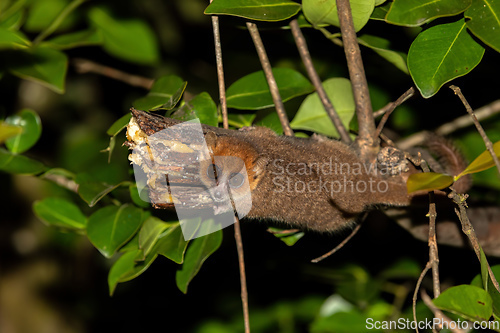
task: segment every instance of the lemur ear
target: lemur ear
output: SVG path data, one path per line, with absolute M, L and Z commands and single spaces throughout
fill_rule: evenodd
M 217 141 L 217 136 L 214 132 L 210 131 L 205 134 L 205 139 L 207 147 L 210 153 L 213 154 L 213 150 L 215 149 Z
M 261 154 L 256 160 L 254 165 L 253 170 L 254 171 L 256 176 L 259 176 L 264 173 L 267 166 L 270 160 L 268 156 L 264 154 Z

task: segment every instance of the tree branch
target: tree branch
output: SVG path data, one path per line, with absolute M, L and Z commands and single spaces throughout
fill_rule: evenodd
M 456 95 L 458 95 L 465 107 L 475 125 L 485 144 L 487 150 L 488 150 L 494 161 L 498 171 L 500 174 L 500 161 L 496 155 L 493 149 L 493 145 L 491 141 L 486 134 L 469 104 L 464 96 L 461 91 L 459 87 L 452 85 L 451 84 L 450 89 L 452 89 Z
M 276 111 L 279 117 L 285 135 L 290 136 L 294 135 L 293 131 L 290 126 L 287 114 L 282 101 L 276 81 L 272 72 L 272 68 L 269 60 L 264 46 L 257 27 L 254 23 L 247 22 L 246 24 L 251 36 L 255 46 L 266 77 L 273 100 L 275 105 Z
M 309 77 L 314 86 L 323 105 L 339 134 L 343 143 L 350 144 L 352 141 L 348 133 L 341 120 L 322 85 L 321 79 L 317 73 L 312 62 L 306 41 L 299 26 L 297 19 L 293 19 L 290 23 L 291 30 L 300 55 Z
M 469 240 L 480 262 L 481 260 L 481 248 L 474 229 L 468 217 L 465 199 L 468 197 L 465 195 L 460 195 L 453 190 L 449 195 L 449 196 L 454 202 L 458 207 L 454 209 L 462 225 L 462 230 Z M 500 288 L 499 284 L 494 275 L 488 263 L 488 269 L 489 275 L 493 284 L 499 293 L 500 292 Z
M 225 88 L 225 83 L 223 66 L 222 53 L 221 43 L 220 36 L 219 21 L 217 16 L 212 16 L 212 21 L 214 37 L 215 50 L 217 67 L 217 71 L 219 91 L 219 97 L 223 122 L 223 128 L 228 129 L 228 119 L 227 104 Z
M 442 136 L 446 136 L 452 133 L 457 130 L 467 127 L 473 124 L 472 118 L 468 115 L 464 115 L 440 126 L 434 132 Z M 406 150 L 411 147 L 419 145 L 423 143 L 425 139 L 427 131 L 422 131 L 414 134 L 402 140 L 398 141 L 397 146 L 401 149 Z M 493 102 L 480 108 L 475 111 L 476 118 L 481 121 L 491 116 L 500 112 L 500 99 Z
M 376 137 L 378 137 L 381 133 L 389 117 L 395 109 L 397 107 L 413 96 L 415 91 L 413 87 L 410 88 L 394 102 L 392 102 L 388 104 L 383 108 L 374 113 L 374 117 L 376 117 L 380 115 L 381 114 L 385 114 L 379 123 L 379 124 L 376 130 Z
M 339 250 L 346 244 L 348 243 L 353 236 L 357 234 L 357 233 L 360 229 L 362 225 L 362 222 L 357 225 L 356 226 L 354 230 L 339 244 L 333 249 L 319 257 L 311 260 L 312 263 L 317 263 L 321 261 L 335 253 Z M 366 213 L 362 220 L 363 222 L 365 218 L 367 214 Z
M 372 108 L 363 64 L 359 47 L 357 40 L 353 22 L 349 0 L 336 0 L 338 14 L 344 47 L 356 106 L 356 111 L 359 124 L 359 135 L 356 140 L 360 148 L 360 152 L 362 156 L 369 157 L 373 154 L 372 149 L 377 146 L 378 138 L 374 136 L 375 132 L 375 126 Z
M 223 121 L 223 129 L 229 129 L 228 119 L 227 104 L 225 88 L 224 71 L 223 67 L 222 52 L 220 36 L 219 22 L 217 16 L 212 16 L 212 22 L 213 28 L 217 70 L 219 91 L 219 97 Z M 234 233 L 238 256 L 240 276 L 240 282 L 241 298 L 242 302 L 245 333 L 250 333 L 250 327 L 248 303 L 248 294 L 246 281 L 246 277 L 243 246 L 239 218 L 235 213 L 234 220 Z
M 78 58 L 76 58 L 71 61 L 75 67 L 75 68 L 78 73 L 87 73 L 91 72 L 114 79 L 120 81 L 124 82 L 132 86 L 140 87 L 145 89 L 150 90 L 155 80 L 148 78 L 144 77 L 127 73 L 116 69 L 93 62 L 89 60 Z

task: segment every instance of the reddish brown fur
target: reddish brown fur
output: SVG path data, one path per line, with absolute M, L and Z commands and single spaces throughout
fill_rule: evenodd
M 215 156 L 238 156 L 244 161 L 252 188 L 252 208 L 246 217 L 260 219 L 268 219 L 289 224 L 295 227 L 327 232 L 351 226 L 359 214 L 375 204 L 407 205 L 409 200 L 404 183 L 387 180 L 375 175 L 370 175 L 361 168 L 359 173 L 352 172 L 357 165 L 363 166 L 352 148 L 340 142 L 326 139 L 306 139 L 278 136 L 269 129 L 257 128 L 252 130 L 222 135 L 207 141 Z M 295 187 L 290 191 L 285 185 L 319 184 L 321 183 L 348 182 L 343 191 L 315 190 L 310 185 L 308 192 Z M 374 186 L 387 184 L 387 191 L 360 192 L 349 186 L 350 182 L 354 184 L 371 182 Z M 344 164 L 345 168 L 334 172 L 325 172 L 313 166 L 326 164 L 339 166 Z M 311 171 L 301 175 L 301 168 Z M 287 172 L 281 173 L 288 167 Z

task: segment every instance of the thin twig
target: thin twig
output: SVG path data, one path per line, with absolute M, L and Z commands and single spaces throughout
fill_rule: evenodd
M 349 0 L 336 0 L 337 7 L 340 26 L 351 82 L 353 90 L 357 116 L 359 125 L 359 135 L 356 140 L 360 147 L 362 155 L 367 154 L 369 149 L 377 145 L 378 140 L 375 135 L 375 125 L 366 77 L 360 51 L 354 27 Z
M 441 330 L 443 325 L 441 324 L 444 322 L 448 323 L 448 328 L 451 332 L 456 333 L 466 333 L 467 331 L 462 330 L 456 327 L 457 325 L 439 309 L 435 306 L 428 294 L 423 290 L 422 289 L 421 296 L 423 301 L 429 309 L 433 312 L 434 316 L 440 320 L 439 326 L 437 330 L 436 331 L 437 331 Z M 433 326 L 433 331 L 435 331 L 435 328 Z
M 413 318 L 416 323 L 417 319 L 416 310 L 416 306 L 418 295 L 418 293 L 420 289 L 421 284 L 425 276 L 429 270 L 432 266 L 429 260 L 421 273 L 417 281 L 414 292 L 412 300 L 412 304 Z M 419 331 L 418 328 L 418 324 L 416 328 L 416 333 L 420 332 Z
M 375 112 L 374 115 L 375 118 L 383 114 L 384 115 L 382 119 L 380 121 L 376 131 L 376 136 L 379 136 L 389 117 L 395 109 L 397 107 L 413 96 L 415 91 L 413 87 L 409 89 L 395 101 L 389 103 L 381 109 Z
M 290 126 L 287 114 L 282 101 L 276 81 L 272 72 L 272 68 L 269 60 L 264 46 L 257 27 L 254 23 L 247 22 L 246 24 L 253 41 L 267 81 L 269 86 L 270 92 L 272 96 L 275 107 L 285 134 L 285 135 L 290 136 L 294 135 L 293 131 Z
M 434 132 L 442 136 L 446 136 L 456 131 L 469 126 L 473 124 L 472 118 L 468 114 L 463 116 L 462 116 L 455 119 L 438 127 Z M 497 100 L 476 110 L 475 114 L 478 120 L 481 121 L 487 118 L 500 112 L 500 100 Z M 419 145 L 423 143 L 425 139 L 427 131 L 423 131 L 414 134 L 402 140 L 400 140 L 397 144 L 399 148 L 405 150 L 411 147 Z
M 222 55 L 222 51 L 219 26 L 219 22 L 218 17 L 214 15 L 212 18 L 213 31 L 214 35 L 215 51 L 216 55 L 217 71 L 219 91 L 219 97 L 221 108 L 223 123 L 223 128 L 227 129 L 229 128 L 228 119 L 227 104 L 225 88 L 225 83 L 223 67 Z
M 429 208 L 429 236 L 428 240 L 429 252 L 429 260 L 431 264 L 432 269 L 433 287 L 434 298 L 438 297 L 440 294 L 439 263 L 438 250 L 436 235 L 436 220 L 437 214 L 436 209 L 436 205 L 433 192 L 429 192 L 429 201 L 430 199 Z
M 458 207 L 454 209 L 460 221 L 462 226 L 462 230 L 469 239 L 478 259 L 481 260 L 480 245 L 478 240 L 474 229 L 468 217 L 466 209 L 467 206 L 465 201 L 466 197 L 465 195 L 461 195 L 452 190 L 449 196 L 454 202 Z M 489 275 L 493 284 L 499 293 L 500 292 L 500 288 L 499 284 L 494 275 L 488 263 L 488 269 Z
M 330 256 L 339 250 L 360 230 L 362 224 L 360 222 L 355 228 L 348 237 L 347 237 L 339 244 L 333 249 L 330 251 L 317 258 L 311 260 L 312 263 L 317 263 L 321 261 Z
M 235 213 L 234 220 L 234 233 L 238 256 L 240 276 L 240 287 L 244 321 L 245 333 L 250 333 L 250 326 L 248 302 L 248 293 L 247 288 L 245 267 L 243 246 L 239 218 Z M 228 119 L 227 104 L 225 86 L 224 73 L 222 55 L 222 51 L 218 16 L 212 16 L 212 20 L 217 68 L 219 92 L 219 97 L 223 121 L 223 128 L 227 129 L 229 128 Z
M 500 161 L 496 155 L 493 149 L 493 145 L 491 141 L 488 137 L 478 120 L 472 109 L 464 96 L 461 91 L 459 87 L 452 85 L 450 87 L 454 92 L 459 97 L 473 121 L 475 125 L 485 144 L 486 148 L 490 153 L 497 168 L 500 174 Z
M 315 69 L 308 49 L 306 41 L 299 26 L 297 19 L 293 19 L 290 23 L 291 30 L 300 55 L 309 77 L 315 87 L 319 97 L 323 105 L 339 134 L 342 141 L 349 145 L 352 141 L 347 131 L 322 85 L 321 79 Z
M 249 311 L 248 308 L 248 293 L 247 288 L 245 268 L 244 259 L 244 254 L 241 235 L 240 225 L 238 217 L 235 215 L 234 231 L 235 235 L 238 256 L 240 275 L 241 294 L 241 298 L 243 305 L 243 313 L 244 319 L 245 333 L 250 333 Z
M 145 89 L 150 90 L 154 82 L 153 79 L 131 74 L 121 71 L 111 67 L 106 66 L 93 62 L 89 60 L 79 58 L 75 58 L 72 62 L 75 68 L 78 73 L 95 73 L 101 75 L 120 81 L 124 82 L 132 86 L 140 87 Z

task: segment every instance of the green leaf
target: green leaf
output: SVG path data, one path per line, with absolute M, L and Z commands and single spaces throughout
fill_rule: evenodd
M 282 229 L 273 227 L 268 229 L 273 235 L 282 241 L 287 245 L 289 246 L 293 246 L 298 240 L 302 238 L 305 234 L 304 232 L 287 232 L 287 229 Z
M 108 284 L 110 296 L 114 295 L 114 292 L 118 283 L 124 281 L 121 281 L 123 276 L 127 274 L 134 269 L 136 263 L 135 260 L 136 255 L 141 252 L 138 250 L 130 251 L 123 254 L 113 265 L 110 270 L 108 274 Z
M 481 273 L 480 278 L 482 281 L 482 288 L 487 291 L 491 298 L 492 302 L 493 313 L 496 317 L 500 317 L 500 294 L 493 283 L 488 270 L 489 265 L 486 257 L 481 247 L 480 248 L 481 261 L 480 259 L 481 267 Z M 500 277 L 500 266 L 496 266 L 491 268 L 492 271 L 496 278 Z
M 385 18 L 392 4 L 392 2 L 388 2 L 380 6 L 376 6 L 370 17 L 370 19 L 377 20 L 385 21 Z
M 129 281 L 137 277 L 147 270 L 157 257 L 157 254 L 153 253 L 147 256 L 145 260 L 137 262 L 136 257 L 140 254 L 141 250 L 133 250 L 125 253 L 117 260 L 111 268 L 108 274 L 108 283 L 110 294 L 112 296 L 114 292 L 118 283 Z
M 127 126 L 129 122 L 131 117 L 131 113 L 127 113 L 119 119 L 115 121 L 109 129 L 108 129 L 106 133 L 111 136 L 115 136 L 121 132 Z
M 115 57 L 136 63 L 147 65 L 152 65 L 159 61 L 159 52 L 157 43 L 154 32 L 151 29 L 144 21 L 136 19 L 130 20 L 119 19 L 113 16 L 102 8 L 93 7 L 89 13 L 89 17 L 94 26 L 102 33 L 103 39 L 103 46 L 105 50 Z
M 73 173 L 65 169 L 61 168 L 54 168 L 47 170 L 47 171 L 38 177 L 41 179 L 48 179 L 54 176 L 60 176 L 64 178 L 66 178 L 70 180 L 74 180 L 75 176 Z
M 234 83 L 227 89 L 227 103 L 228 107 L 232 108 L 248 110 L 256 110 L 275 106 L 263 71 L 259 71 L 245 76 Z M 293 69 L 285 68 L 274 68 L 272 71 L 276 81 L 283 103 L 295 97 L 309 93 L 315 89 L 308 80 L 301 74 Z
M 495 0 L 474 0 L 471 5 L 464 14 L 467 19 L 467 26 L 473 34 L 486 44 L 494 49 L 498 52 L 500 52 L 500 2 Z
M 38 48 L 27 50 L 18 54 L 18 58 L 15 64 L 9 68 L 12 73 L 13 74 L 21 78 L 37 82 L 45 86 L 58 93 L 64 93 L 64 88 L 68 62 L 67 56 L 63 53 L 57 50 L 45 47 L 38 47 Z
M 388 23 L 413 27 L 422 25 L 436 18 L 456 15 L 466 10 L 471 4 L 472 0 L 394 0 L 390 9 L 385 19 Z
M 76 205 L 72 202 L 63 198 L 46 198 L 40 201 L 36 201 L 33 205 L 33 209 L 38 218 L 47 224 L 58 227 L 80 230 L 82 230 L 86 228 L 87 219 Z
M 31 43 L 21 32 L 8 30 L 7 28 L 0 27 L 0 50 L 7 49 L 22 49 L 27 47 L 31 45 Z
M 0 15 L 0 27 L 9 29 L 14 30 L 18 30 L 24 22 L 25 14 L 24 16 L 24 11 L 26 0 L 18 0 L 13 2 L 11 6 L 7 8 L 0 9 L 3 12 Z
M 258 121 L 253 125 L 258 126 L 263 126 L 271 129 L 279 135 L 283 135 L 283 129 L 278 115 L 273 109 L 272 111 Z
M 474 40 L 467 31 L 465 22 L 463 19 L 453 23 L 437 25 L 426 30 L 419 34 L 411 46 L 408 55 L 408 67 L 411 75 L 417 87 L 424 98 L 428 98 L 435 94 L 440 88 L 444 84 L 456 78 L 465 75 L 481 62 L 485 49 Z
M 160 78 L 155 81 L 150 91 L 146 96 L 135 101 L 133 105 L 136 109 L 143 110 L 171 110 L 179 101 L 188 83 L 174 75 L 160 77 Z
M 187 250 L 184 262 L 182 268 L 176 272 L 176 282 L 178 287 L 183 293 L 187 293 L 187 289 L 189 284 L 199 271 L 205 260 L 214 252 L 218 249 L 222 241 L 222 231 L 218 229 L 218 231 L 196 239 L 192 240 L 191 244 Z
M 185 240 L 179 223 L 177 222 L 159 236 L 157 243 L 157 253 L 164 256 L 169 259 L 181 265 L 184 261 L 184 255 L 186 251 L 187 246 L 189 242 Z
M 172 118 L 181 120 L 186 121 L 198 118 L 200 121 L 200 123 L 212 126 L 217 127 L 218 123 L 218 116 L 217 107 L 215 103 L 208 93 L 202 92 L 189 101 L 185 103 L 179 110 L 175 112 Z
M 3 144 L 6 140 L 19 134 L 23 131 L 22 127 L 20 126 L 11 125 L 4 121 L 0 121 L 0 144 Z
M 369 47 L 382 57 L 391 63 L 406 74 L 409 74 L 409 72 L 406 64 L 407 60 L 407 56 L 403 53 L 391 50 L 389 46 L 390 46 L 390 42 L 387 40 L 376 36 L 368 35 L 363 35 L 358 38 L 359 43 L 364 46 Z
M 142 223 L 143 214 L 142 210 L 131 205 L 126 204 L 121 206 L 107 206 L 95 212 L 89 217 L 87 225 L 87 235 L 92 244 L 107 258 L 111 258 L 117 250 L 133 237 L 140 227 Z
M 47 46 L 55 49 L 62 50 L 85 46 L 99 45 L 103 43 L 103 39 L 101 34 L 97 30 L 93 29 L 88 30 L 75 32 L 62 35 L 58 36 L 42 43 L 43 46 Z
M 231 0 L 214 0 L 205 10 L 204 14 L 229 15 L 241 17 L 249 19 L 264 21 L 278 21 L 287 19 L 297 14 L 300 10 L 300 5 L 295 2 L 287 0 L 241 0 L 237 1 Z
M 389 268 L 383 270 L 380 274 L 381 277 L 385 279 L 409 279 L 413 278 L 416 279 L 420 276 L 421 268 L 419 263 L 412 259 L 399 259 L 396 263 L 392 264 Z
M 322 24 L 329 24 L 338 27 L 340 26 L 337 11 L 336 0 L 325 0 L 321 1 L 313 0 L 303 0 L 302 3 L 304 15 L 306 16 L 307 20 L 317 27 Z M 355 30 L 358 31 L 366 25 L 375 7 L 375 0 L 350 0 L 351 9 Z
M 355 310 L 353 310 L 348 312 L 344 311 L 334 313 L 327 317 L 318 316 L 311 325 L 310 333 L 335 333 L 339 332 L 343 333 L 348 332 L 365 332 L 369 331 L 367 328 L 367 318 Z
M 457 180 L 461 177 L 468 174 L 475 173 L 488 169 L 494 166 L 495 164 L 491 155 L 486 149 L 485 151 L 466 167 L 466 169 L 457 176 L 455 180 Z M 496 156 L 500 159 L 500 140 L 493 145 L 493 150 Z
M 41 162 L 34 160 L 22 155 L 13 154 L 10 152 L 0 147 L 0 170 L 16 174 L 37 174 L 45 171 L 46 167 Z
M 153 247 L 156 243 L 161 233 L 170 227 L 170 224 L 167 223 L 158 218 L 152 216 L 147 219 L 144 222 L 139 233 L 139 247 L 142 251 L 142 261 L 150 253 Z
M 31 5 L 23 28 L 30 32 L 39 32 L 50 26 L 53 22 L 68 5 L 71 2 L 67 0 L 38 0 L 34 1 L 31 1 Z M 74 13 L 68 17 L 59 25 L 58 30 L 62 30 L 70 28 L 76 21 L 76 16 Z
M 11 152 L 15 154 L 23 153 L 29 149 L 37 142 L 40 137 L 42 128 L 40 118 L 37 113 L 29 109 L 24 109 L 16 114 L 7 118 L 5 123 L 15 126 L 19 126 L 22 128 L 22 132 L 18 135 L 7 140 L 6 145 Z
M 451 186 L 453 183 L 453 177 L 448 175 L 438 173 L 430 172 L 423 173 L 419 173 L 410 175 L 407 181 L 407 187 L 408 193 L 412 193 L 418 191 L 426 191 L 439 190 Z
M 330 136 L 338 136 L 338 134 L 326 111 L 325 111 L 317 93 L 313 93 L 306 98 L 299 108 L 297 113 L 290 124 L 293 129 L 300 129 L 312 131 Z M 351 84 L 349 80 L 344 78 L 332 78 L 323 82 L 323 86 L 335 109 L 341 119 L 343 124 L 348 128 L 349 123 L 354 115 L 355 107 Z
M 472 321 L 486 321 L 492 316 L 492 302 L 491 298 L 485 290 L 474 286 L 466 285 L 461 285 L 448 288 L 442 294 L 432 301 L 438 308 L 454 313 Z
M 113 185 L 98 181 L 94 180 L 89 174 L 81 173 L 76 176 L 75 182 L 79 184 L 78 189 L 78 193 L 83 200 L 91 207 L 92 207 L 104 197 L 112 191 L 120 186 L 129 186 L 130 182 L 126 181 Z
M 139 195 L 137 186 L 136 184 L 132 184 L 129 186 L 129 190 L 131 198 L 134 204 L 142 208 L 148 208 L 150 205 L 150 203 L 142 200 Z
M 256 116 L 255 112 L 254 114 L 229 114 L 228 117 L 228 121 L 229 125 L 239 128 L 244 127 L 252 126 L 253 120 L 254 120 Z

